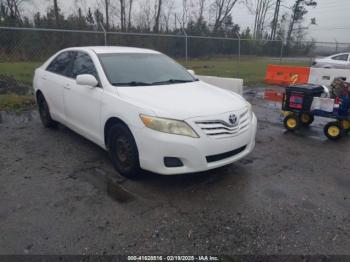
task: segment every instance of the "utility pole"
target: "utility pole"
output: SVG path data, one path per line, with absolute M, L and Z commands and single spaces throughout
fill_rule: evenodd
M 273 40 L 275 39 L 276 35 L 277 28 L 278 24 L 279 16 L 279 12 L 281 4 L 281 0 L 276 0 L 276 5 L 275 9 L 274 16 L 272 23 L 272 26 L 270 39 Z

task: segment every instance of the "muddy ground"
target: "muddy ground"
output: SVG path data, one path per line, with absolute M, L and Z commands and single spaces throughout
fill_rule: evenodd
M 280 119 L 278 107 L 264 101 L 254 92 L 248 92 L 247 96 L 252 102 L 259 121 L 256 149 L 250 156 L 232 165 L 204 173 L 176 176 L 163 176 L 147 173 L 137 181 L 123 179 L 114 170 L 105 152 L 97 146 L 62 126 L 55 130 L 43 129 L 35 111 L 16 116 L 3 113 L 0 131 L 0 254 L 203 254 L 350 254 L 350 188 L 349 155 L 350 136 L 338 142 L 327 141 L 323 136 L 321 127 L 325 122 L 318 121 L 309 129 L 293 134 L 284 132 Z

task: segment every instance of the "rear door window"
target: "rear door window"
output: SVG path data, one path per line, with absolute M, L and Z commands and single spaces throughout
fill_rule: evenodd
M 342 61 L 348 61 L 348 59 L 349 55 L 347 54 L 341 54 L 343 55 L 339 55 L 332 57 L 333 60 Z
M 48 71 L 61 75 L 65 76 L 69 76 L 70 72 L 70 68 L 74 59 L 75 55 L 76 52 L 72 51 L 67 51 L 62 53 L 61 53 L 51 62 L 47 68 L 47 72 Z

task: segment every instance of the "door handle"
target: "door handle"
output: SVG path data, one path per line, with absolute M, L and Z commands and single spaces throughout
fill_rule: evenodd
M 42 76 L 41 79 L 43 80 L 47 80 L 46 76 Z
M 64 87 L 64 88 L 69 90 L 70 88 L 71 90 L 71 86 L 68 84 L 67 83 Z

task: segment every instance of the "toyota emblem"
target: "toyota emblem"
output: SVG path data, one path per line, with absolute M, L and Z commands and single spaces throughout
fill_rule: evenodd
M 231 114 L 229 117 L 229 122 L 231 125 L 235 125 L 237 122 L 237 116 L 235 114 Z

